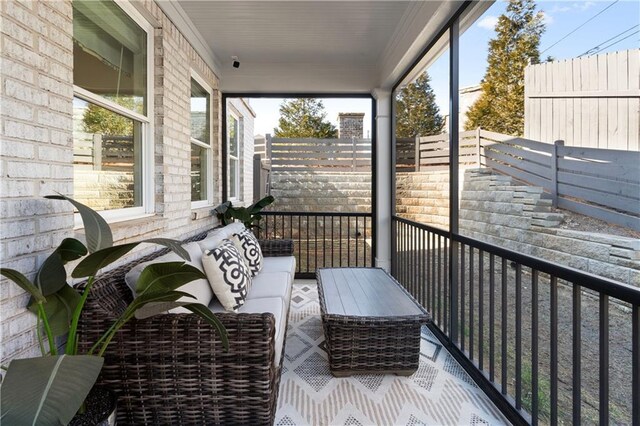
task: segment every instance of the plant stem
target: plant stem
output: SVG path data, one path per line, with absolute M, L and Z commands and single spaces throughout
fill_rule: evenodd
M 87 299 L 91 288 L 94 282 L 94 276 L 89 276 L 88 280 L 83 293 L 80 300 L 75 308 L 73 315 L 68 337 L 65 353 L 68 355 L 77 355 L 77 330 L 80 317 L 82 311 Z
M 37 320 L 37 324 L 36 328 L 37 338 L 39 346 L 41 353 L 42 356 L 46 356 L 46 351 L 43 343 L 42 332 L 42 320 L 39 312 L 38 311 Z
M 98 356 L 102 357 L 112 339 L 120 328 L 125 324 L 133 317 L 134 313 L 128 313 L 130 314 L 125 313 L 125 315 L 118 321 L 114 325 L 106 335 L 105 334 L 106 338 L 98 354 Z
M 38 302 L 38 316 L 42 319 L 44 328 L 49 342 L 50 354 L 53 355 L 57 355 L 57 350 L 55 344 L 55 340 L 51 330 L 45 310 L 42 302 Z

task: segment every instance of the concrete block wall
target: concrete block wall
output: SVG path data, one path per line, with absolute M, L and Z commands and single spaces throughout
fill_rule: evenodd
M 460 232 L 471 237 L 521 253 L 544 259 L 627 284 L 640 286 L 640 240 L 621 236 L 564 229 L 558 226 L 562 223 L 563 214 L 552 209 L 550 200 L 546 198 L 541 188 L 520 185 L 507 176 L 495 175 L 485 170 L 467 170 L 461 196 L 460 221 Z
M 276 199 L 270 209 L 280 211 L 317 212 L 371 212 L 371 173 L 346 172 L 271 172 L 271 194 Z
M 408 219 L 445 229 L 449 228 L 449 171 L 436 171 L 434 172 L 401 172 L 396 174 L 396 210 L 399 215 Z
M 70 0 L 48 1 L 0 1 L 1 59 L 0 93 L 2 97 L 0 120 L 2 135 L 0 166 L 0 261 L 3 267 L 14 268 L 32 277 L 39 265 L 64 238 L 74 236 L 81 239 L 82 230 L 75 230 L 72 206 L 66 202 L 46 200 L 41 197 L 56 192 L 73 195 L 73 140 L 72 136 L 73 62 L 73 41 L 72 4 Z M 215 226 L 218 222 L 210 213 L 211 207 L 192 211 L 190 196 L 190 77 L 192 68 L 213 87 L 214 110 L 218 112 L 212 124 L 214 169 L 214 206 L 220 202 L 220 100 L 217 77 L 153 0 L 136 1 L 136 7 L 153 22 L 154 30 L 154 98 L 154 215 L 111 224 L 116 244 L 156 236 L 184 238 Z M 24 308 L 29 298 L 19 287 L 3 279 L 0 283 L 0 363 L 5 364 L 9 360 L 38 354 L 35 331 L 35 317 Z M 153 247 L 146 245 L 119 263 L 152 251 Z

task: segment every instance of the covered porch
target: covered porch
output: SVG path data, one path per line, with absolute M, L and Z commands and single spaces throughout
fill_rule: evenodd
M 115 242 L 124 243 L 162 236 L 184 240 L 221 225 L 213 208 L 230 199 L 237 205 L 251 205 L 249 172 L 254 146 L 250 116 L 256 117 L 247 98 L 357 98 L 371 100 L 370 168 L 371 204 L 361 211 L 264 211 L 258 239 L 293 239 L 297 266 L 291 301 L 275 421 L 277 425 L 497 424 L 616 423 L 640 424 L 640 244 L 624 231 L 619 239 L 553 228 L 563 183 L 558 181 L 560 163 L 572 172 L 568 159 L 561 158 L 562 144 L 463 128 L 460 40 L 494 2 L 432 1 L 127 1 L 88 1 L 26 2 L 2 1 L 5 48 L 2 53 L 3 112 L 2 183 L 2 265 L 33 275 L 62 238 L 83 232 L 77 211 L 40 199 L 56 191 L 70 196 L 81 192 L 113 227 Z M 389 272 L 433 317 L 422 330 L 419 369 L 409 378 L 375 374 L 336 379 L 329 372 L 314 278 L 317 267 L 379 267 Z M 584 150 L 578 178 L 608 162 L 607 178 L 589 175 L 598 201 L 619 195 L 610 210 L 601 205 L 586 210 L 574 195 L 593 196 L 593 189 L 581 187 L 563 202 L 607 218 L 614 217 L 633 233 L 638 231 L 638 148 L 630 146 L 628 157 Z M 396 126 L 398 93 L 440 59 L 446 66 L 446 116 L 437 137 L 399 137 Z M 2 284 L 2 363 L 37 354 L 37 322 L 25 308 L 29 296 L 5 280 Z M 630 51 L 628 87 L 615 90 L 633 109 L 637 91 L 638 51 Z M 128 143 L 127 151 L 112 150 L 108 168 L 102 158 L 106 145 L 116 140 Z M 99 125 L 107 121 L 121 126 L 119 140 Z M 151 253 L 151 248 L 137 249 L 115 266 Z M 84 110 L 96 113 L 98 125 L 87 122 Z M 534 153 L 527 170 L 521 150 Z M 109 33 L 117 42 L 95 43 Z M 505 232 L 501 222 L 517 223 Z M 425 205 L 439 210 L 424 214 Z M 545 178 L 541 169 L 556 171 Z M 478 143 L 468 144 L 473 131 Z

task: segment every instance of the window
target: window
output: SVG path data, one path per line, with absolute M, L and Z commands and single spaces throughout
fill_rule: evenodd
M 74 198 L 103 213 L 108 218 L 126 217 L 151 212 L 151 191 L 144 189 L 150 186 L 151 156 L 150 139 L 152 135 L 150 113 L 153 109 L 150 93 L 152 40 L 149 25 L 127 4 L 120 5 L 110 0 L 89 1 L 85 0 L 73 0 L 74 84 L 73 116 L 74 120 Z
M 208 179 L 211 175 L 211 102 L 211 98 L 210 89 L 204 89 L 205 84 L 198 81 L 198 79 L 195 75 L 191 80 L 191 196 L 191 200 L 194 207 L 204 206 L 210 203 L 212 196 L 211 192 L 212 186 Z
M 231 113 L 228 118 L 228 136 L 229 158 L 229 199 L 240 199 L 240 164 L 239 153 L 240 149 L 239 146 L 240 142 L 239 129 L 239 119 L 233 115 Z

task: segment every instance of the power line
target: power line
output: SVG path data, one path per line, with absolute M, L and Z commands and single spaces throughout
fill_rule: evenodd
M 635 34 L 639 32 L 638 31 L 620 40 L 619 40 L 612 44 L 601 48 L 602 45 L 611 41 L 617 38 L 639 26 L 640 24 L 636 24 L 620 33 L 600 43 L 594 47 L 589 49 L 577 57 L 581 57 L 587 55 L 591 55 L 599 52 Z
M 640 33 L 640 30 L 638 30 L 619 40 L 614 42 L 609 45 L 605 46 L 599 50 L 593 53 L 597 53 L 610 47 L 622 41 L 631 37 L 636 34 Z
M 540 55 L 541 55 L 556 45 L 561 42 L 581 28 L 601 14 L 610 8 L 618 2 L 621 0 L 615 0 L 614 2 L 596 14 L 567 34 L 559 40 L 541 52 L 540 51 Z

